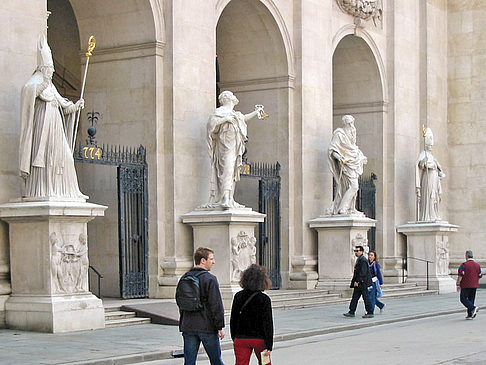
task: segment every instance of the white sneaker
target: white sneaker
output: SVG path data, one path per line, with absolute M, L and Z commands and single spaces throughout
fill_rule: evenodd
M 479 310 L 479 307 L 476 306 L 473 311 L 471 318 L 475 318 Z
M 381 314 L 384 310 L 386 306 L 386 304 L 384 304 L 383 308 L 380 308 L 380 312 Z

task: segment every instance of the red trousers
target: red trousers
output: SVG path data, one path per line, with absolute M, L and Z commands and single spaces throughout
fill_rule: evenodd
M 235 365 L 247 365 L 249 364 L 252 351 L 254 351 L 260 365 L 261 363 L 261 353 L 265 348 L 265 343 L 263 339 L 247 339 L 235 338 L 234 343 L 234 351 L 236 360 Z

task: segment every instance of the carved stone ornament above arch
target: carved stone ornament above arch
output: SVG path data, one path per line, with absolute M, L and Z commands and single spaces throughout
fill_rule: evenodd
M 342 11 L 351 15 L 354 17 L 354 23 L 356 26 L 363 27 L 365 26 L 365 22 L 372 18 L 374 26 L 381 27 L 382 23 L 383 11 L 382 0 L 336 0 L 339 7 Z

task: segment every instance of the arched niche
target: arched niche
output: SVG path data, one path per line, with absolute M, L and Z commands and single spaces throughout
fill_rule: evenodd
M 278 25 L 268 8 L 259 1 L 251 0 L 233 0 L 228 3 L 222 12 L 217 24 L 216 33 L 216 49 L 219 72 L 219 81 L 218 85 L 220 90 L 231 90 L 236 94 L 240 101 L 237 109 L 245 113 L 253 110 L 255 104 L 264 104 L 266 112 L 271 115 L 266 121 L 251 120 L 249 126 L 248 158 L 255 161 L 261 161 L 272 162 L 280 160 L 283 145 L 288 137 L 282 129 L 286 129 L 288 121 L 288 100 L 289 90 L 292 86 L 293 79 L 289 74 L 289 68 L 286 49 L 282 35 Z
M 100 113 L 97 128 L 97 138 L 100 143 L 133 146 L 145 145 L 149 162 L 149 182 L 155 181 L 154 175 L 157 171 L 155 151 L 158 140 L 158 125 L 163 119 L 158 112 L 163 101 L 156 98 L 157 91 L 162 89 L 164 27 L 162 13 L 162 0 L 48 0 L 48 8 L 52 13 L 49 20 L 48 36 L 54 57 L 63 59 L 63 55 L 69 55 L 68 69 L 81 80 L 84 70 L 87 41 L 92 34 L 96 37 L 96 47 L 90 60 L 84 97 L 86 106 L 82 113 L 77 139 L 79 144 L 84 144 L 87 136 L 86 131 L 89 124 L 86 113 L 93 110 Z M 90 196 L 90 201 L 108 206 L 104 217 L 97 218 L 88 226 L 90 263 L 103 274 L 102 296 L 120 297 L 118 218 L 117 173 L 114 167 L 78 163 L 76 167 L 81 190 Z M 149 230 L 157 226 L 157 206 L 149 203 Z M 149 183 L 149 201 L 154 202 L 157 187 Z M 150 250 L 157 251 L 157 242 L 154 238 L 149 241 Z M 72 99 L 78 99 L 81 91 L 79 87 Z M 157 237 L 151 230 L 148 237 Z M 63 38 L 65 34 L 70 34 L 69 38 Z M 58 22 L 59 26 L 54 27 L 54 22 Z M 157 271 L 156 264 L 151 270 Z M 77 32 L 76 38 L 71 34 Z
M 367 157 L 368 162 L 364 169 L 363 177 L 369 178 L 371 173 L 375 173 L 378 177 L 376 183 L 376 205 L 377 231 L 376 241 L 378 250 L 381 250 L 383 231 L 383 198 L 386 164 L 384 141 L 386 137 L 384 130 L 386 111 L 385 92 L 383 88 L 383 77 L 379 62 L 369 44 L 362 38 L 348 33 L 337 44 L 333 56 L 333 129 L 342 126 L 341 117 L 346 114 L 351 114 L 356 118 L 355 124 L 357 131 L 357 144 Z

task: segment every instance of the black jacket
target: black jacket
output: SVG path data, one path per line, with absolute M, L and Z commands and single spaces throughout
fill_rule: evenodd
M 360 289 L 365 289 L 372 285 L 372 280 L 369 267 L 368 261 L 363 253 L 356 261 L 354 268 L 353 278 L 352 278 L 350 287 L 353 288 L 356 281 Z
M 206 271 L 206 273 L 199 275 L 201 297 L 204 309 L 200 311 L 189 312 L 180 310 L 179 330 L 182 332 L 191 331 L 209 333 L 214 333 L 224 328 L 224 310 L 218 282 L 216 277 L 208 272 L 204 269 L 196 267 L 189 271 Z
M 235 294 L 233 301 L 231 313 L 230 324 L 231 336 L 233 340 L 236 338 L 253 338 L 263 339 L 267 350 L 272 350 L 273 344 L 273 322 L 271 300 L 265 293 L 259 291 L 243 309 L 241 314 L 239 313 L 244 303 L 255 292 L 245 289 Z

